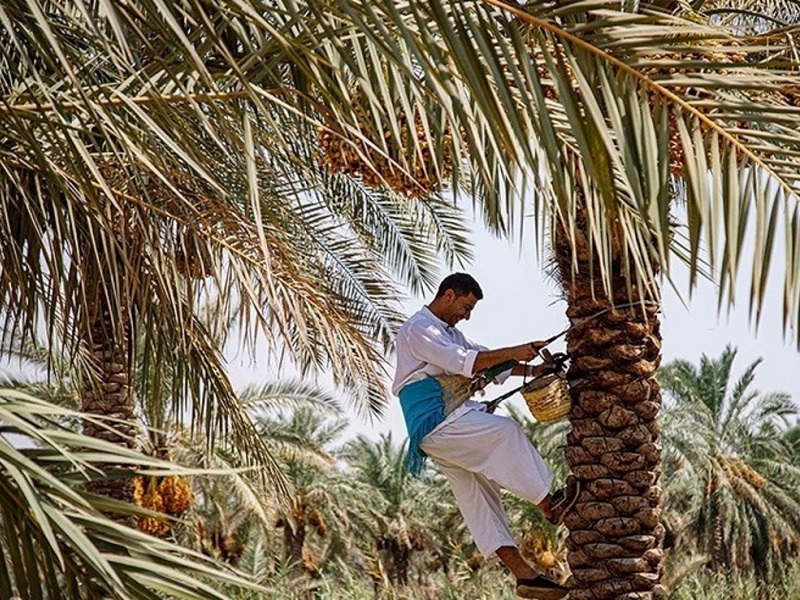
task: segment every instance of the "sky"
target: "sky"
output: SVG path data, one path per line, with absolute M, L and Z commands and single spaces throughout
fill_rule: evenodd
M 663 363 L 676 359 L 686 359 L 697 365 L 702 354 L 716 359 L 728 343 L 737 347 L 738 353 L 732 370 L 735 379 L 757 358 L 765 359 L 756 371 L 754 387 L 763 392 L 787 392 L 800 404 L 800 355 L 791 339 L 783 340 L 779 282 L 776 278 L 768 295 L 767 307 L 757 332 L 748 320 L 746 281 L 741 282 L 739 297 L 744 300 L 727 313 L 718 314 L 716 289 L 709 282 L 701 283 L 685 306 L 670 286 L 664 286 L 662 312 Z M 458 327 L 472 339 L 490 348 L 501 347 L 549 337 L 570 325 L 565 315 L 566 304 L 557 286 L 546 277 L 531 238 L 528 243 L 512 242 L 495 238 L 476 223 L 473 227 L 474 262 L 461 269 L 472 274 L 481 285 L 485 297 L 477 305 L 469 321 L 463 321 Z M 404 440 L 406 433 L 397 399 L 391 396 L 385 414 L 371 422 L 362 419 L 351 409 L 347 413 L 350 424 L 346 434 L 352 436 L 362 434 L 372 439 L 390 431 L 394 440 Z M 263 371 L 233 358 L 230 365 L 233 382 L 236 387 L 265 380 L 270 376 Z M 432 299 L 432 294 L 424 298 L 410 298 L 403 303 L 403 313 L 410 315 Z M 516 377 L 501 387 L 487 388 L 486 400 L 520 384 Z M 688 292 L 687 277 L 675 276 L 682 295 Z M 521 408 L 526 405 L 518 393 L 505 403 Z M 564 350 L 563 338 L 550 346 L 552 351 Z

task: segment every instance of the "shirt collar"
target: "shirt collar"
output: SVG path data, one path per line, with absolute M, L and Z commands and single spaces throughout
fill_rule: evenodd
M 422 309 L 423 313 L 448 330 L 448 331 L 454 329 L 454 328 L 434 314 L 427 305 L 424 305 Z

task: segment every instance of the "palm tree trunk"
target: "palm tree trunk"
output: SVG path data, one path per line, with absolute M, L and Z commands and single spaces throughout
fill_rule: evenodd
M 306 523 L 305 514 L 303 509 L 293 510 L 294 524 L 290 523 L 287 519 L 284 523 L 284 558 L 286 563 L 290 565 L 292 570 L 297 573 L 302 573 L 304 570 L 303 554 L 305 546 L 306 530 Z
M 647 304 L 645 309 L 640 306 L 615 309 L 590 319 L 571 331 L 567 338 L 567 351 L 572 359 L 568 375 L 573 403 L 569 418 L 573 428 L 567 438 L 566 458 L 574 475 L 582 484 L 580 498 L 564 522 L 570 532 L 567 542 L 572 588 L 570 600 L 645 600 L 664 597 L 665 593 L 660 584 L 663 530 L 661 519 L 659 478 L 661 467 L 661 450 L 658 443 L 659 427 L 656 419 L 661 403 L 660 387 L 654 377 L 661 358 L 661 345 L 656 305 Z M 611 299 L 602 293 L 602 285 L 596 280 L 593 285 L 586 275 L 591 272 L 585 237 L 573 246 L 557 230 L 556 241 L 557 261 L 568 296 L 568 316 L 575 322 L 612 306 Z M 631 294 L 616 260 L 612 286 L 613 306 L 631 304 Z M 578 275 L 571 277 L 573 261 L 577 261 Z
M 122 332 L 115 326 L 103 302 L 98 298 L 94 314 L 90 315 L 91 322 L 87 341 L 90 357 L 90 367 L 93 372 L 85 376 L 82 397 L 82 412 L 103 417 L 113 417 L 115 421 L 104 426 L 88 421 L 84 421 L 84 434 L 132 449 L 135 444 L 135 415 L 128 346 L 129 327 L 125 327 Z M 133 502 L 133 478 L 119 478 L 94 481 L 88 486 L 91 491 L 120 501 Z
M 410 554 L 411 550 L 408 545 L 402 540 L 392 539 L 391 546 L 393 579 L 396 584 L 404 586 L 408 584 L 408 570 Z

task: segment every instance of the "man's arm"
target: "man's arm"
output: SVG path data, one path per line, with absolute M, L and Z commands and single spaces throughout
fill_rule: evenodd
M 484 370 L 495 365 L 511 360 L 515 360 L 519 362 L 527 362 L 537 357 L 539 352 L 548 343 L 541 341 L 536 341 L 515 346 L 493 350 L 487 350 L 478 352 L 473 368 L 473 374 Z M 525 365 L 517 365 L 512 371 L 512 375 L 524 375 L 533 376 L 531 372 L 525 372 Z
M 456 344 L 443 338 L 437 330 L 422 323 L 414 323 L 405 333 L 411 354 L 420 361 L 435 365 L 452 374 L 471 376 L 492 366 L 511 360 L 525 362 L 534 359 L 542 347 L 547 346 L 546 342 L 537 341 L 510 347 L 493 350 L 483 349 L 472 342 L 467 341 L 466 345 Z

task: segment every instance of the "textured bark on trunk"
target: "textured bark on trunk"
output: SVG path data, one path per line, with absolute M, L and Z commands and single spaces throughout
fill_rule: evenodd
M 87 222 L 84 235 L 81 240 L 81 276 L 87 302 L 84 314 L 84 343 L 89 355 L 88 373 L 82 373 L 83 385 L 81 403 L 83 412 L 100 417 L 110 417 L 116 420 L 99 425 L 85 421 L 83 427 L 84 434 L 127 448 L 133 448 L 136 444 L 135 435 L 137 431 L 133 384 L 133 358 L 131 354 L 134 280 L 144 258 L 139 236 L 132 225 L 136 221 L 123 208 L 108 207 L 114 216 L 113 240 L 106 234 L 99 234 L 91 222 Z M 104 465 L 113 471 L 130 470 L 132 476 L 94 481 L 87 488 L 92 492 L 125 502 L 134 503 L 134 469 L 117 465 Z M 113 166 L 106 174 L 110 181 L 120 183 L 125 174 Z M 117 240 L 125 240 L 130 254 L 122 257 L 116 247 Z M 134 518 L 111 515 L 111 517 L 132 526 L 136 523 Z
M 612 282 L 613 304 L 619 308 L 587 320 L 567 334 L 567 351 L 572 359 L 568 374 L 573 404 L 569 417 L 572 427 L 567 439 L 566 457 L 571 470 L 582 486 L 578 501 L 563 522 L 570 532 L 567 542 L 568 561 L 572 571 L 570 600 L 646 600 L 665 597 L 665 592 L 660 583 L 663 553 L 659 479 L 661 463 L 657 417 L 661 403 L 660 387 L 654 377 L 661 358 L 661 344 L 656 305 L 621 307 L 632 302 L 625 279 L 617 273 Z M 585 240 L 571 247 L 557 230 L 556 255 L 568 298 L 568 316 L 575 323 L 613 305 L 598 282 L 592 286 L 586 275 L 590 272 Z M 576 260 L 579 274 L 574 278 L 569 273 Z
M 87 342 L 90 352 L 92 373 L 86 375 L 82 395 L 82 411 L 94 415 L 113 418 L 123 422 L 107 422 L 105 427 L 86 421 L 83 428 L 86 435 L 129 448 L 135 445 L 134 437 L 136 430 L 133 392 L 132 388 L 128 347 L 128 328 L 120 333 L 119 326 L 115 329 L 108 311 L 102 307 L 102 301 L 97 301 L 95 313 L 90 316 L 89 338 Z M 133 478 L 96 480 L 87 486 L 92 492 L 125 502 L 133 502 Z

